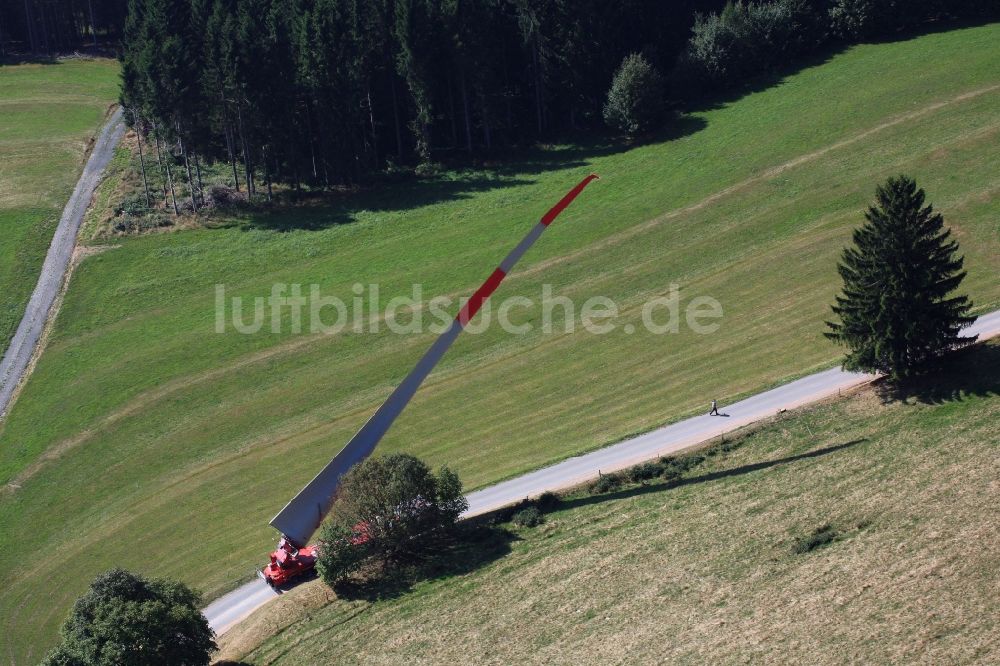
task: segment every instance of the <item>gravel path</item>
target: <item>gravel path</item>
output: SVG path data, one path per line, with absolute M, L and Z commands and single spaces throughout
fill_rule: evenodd
M 0 363 L 0 418 L 7 414 L 18 386 L 24 378 L 41 335 L 51 314 L 53 304 L 60 290 L 76 244 L 76 238 L 86 210 L 103 173 L 125 131 L 121 110 L 117 108 L 103 128 L 95 143 L 91 154 L 61 217 L 46 256 L 39 279 L 29 301 L 21 321 Z

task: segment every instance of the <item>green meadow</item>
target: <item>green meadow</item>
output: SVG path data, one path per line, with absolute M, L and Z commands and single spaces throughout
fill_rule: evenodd
M 268 295 L 274 283 L 318 284 L 324 293 L 351 300 L 353 284 L 379 283 L 383 303 L 421 283 L 424 297 L 469 295 L 548 207 L 591 170 L 601 175 L 546 233 L 495 295 L 540 298 L 544 285 L 580 305 L 593 295 L 612 298 L 621 312 L 609 334 L 539 330 L 540 308 L 515 308 L 513 322 L 535 324 L 528 334 L 514 336 L 496 327 L 461 337 L 380 446 L 382 452 L 404 450 L 455 469 L 472 489 L 701 411 L 713 397 L 722 403 L 836 363 L 840 352 L 821 336 L 838 280 L 834 264 L 880 180 L 902 171 L 915 177 L 963 245 L 969 276 L 963 286 L 982 312 L 1000 307 L 1000 173 L 1000 24 L 848 49 L 764 89 L 681 119 L 661 139 L 636 146 L 596 143 L 544 146 L 502 167 L 456 172 L 343 198 L 334 203 L 212 219 L 210 228 L 92 240 L 94 253 L 76 271 L 45 354 L 0 432 L 0 559 L 6 578 L 0 597 L 4 658 L 19 664 L 37 660 L 52 642 L 68 608 L 96 573 L 115 565 L 180 578 L 213 597 L 247 579 L 277 537 L 266 522 L 348 439 L 428 347 L 434 335 L 344 331 L 336 335 L 292 333 L 287 314 L 278 333 L 215 333 L 216 284 L 245 300 Z M 652 335 L 641 326 L 642 304 L 669 291 L 679 284 L 682 305 L 701 295 L 716 298 L 725 311 L 717 333 Z
M 19 322 L 36 281 L 53 233 L 83 165 L 90 142 L 101 126 L 107 109 L 118 97 L 118 64 L 111 60 L 65 60 L 47 64 L 27 64 L 0 66 L 0 349 L 5 349 Z

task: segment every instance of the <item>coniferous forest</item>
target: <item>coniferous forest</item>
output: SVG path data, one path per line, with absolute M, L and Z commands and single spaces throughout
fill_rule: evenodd
M 102 40 L 122 61 L 122 103 L 129 121 L 140 129 L 158 157 L 164 152 L 180 161 L 190 184 L 205 160 L 226 164 L 236 188 L 270 195 L 272 183 L 323 188 L 361 182 L 366 176 L 401 166 L 432 168 L 435 162 L 463 155 L 494 155 L 503 148 L 557 139 L 569 132 L 599 127 L 612 79 L 625 58 L 636 53 L 663 79 L 667 106 L 742 85 L 764 72 L 776 71 L 827 45 L 877 39 L 951 20 L 996 16 L 998 0 L 784 0 L 726 3 L 716 0 L 354 0 L 26 0 L 0 8 L 0 43 L 5 49 L 49 53 Z
M 423 164 L 458 154 L 491 151 L 598 124 L 609 81 L 625 54 L 642 49 L 653 62 L 670 63 L 686 40 L 695 11 L 717 3 L 693 1 L 667 10 L 659 0 L 627 0 L 622 3 L 502 0 L 131 0 L 123 41 L 123 104 L 136 112 L 138 121 L 188 151 L 233 163 L 233 176 L 259 189 L 274 181 L 323 187 L 353 182 L 393 164 Z

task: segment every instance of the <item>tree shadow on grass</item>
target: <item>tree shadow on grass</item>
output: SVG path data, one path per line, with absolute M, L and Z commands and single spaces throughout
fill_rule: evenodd
M 511 544 L 520 538 L 496 522 L 509 520 L 517 506 L 504 509 L 491 516 L 489 522 L 483 520 L 461 523 L 456 534 L 439 538 L 425 550 L 425 554 L 403 566 L 380 570 L 365 577 L 349 579 L 338 583 L 333 588 L 338 597 L 347 600 L 363 600 L 371 602 L 397 598 L 411 591 L 416 583 L 443 579 L 467 574 L 502 558 L 511 553 Z M 863 438 L 775 460 L 750 464 L 691 477 L 637 486 L 613 492 L 564 500 L 544 513 L 555 513 L 612 500 L 619 500 L 725 478 L 739 476 L 803 460 L 829 455 L 867 441 Z
M 0 67 L 5 66 L 14 66 L 31 64 L 48 65 L 57 65 L 62 63 L 57 57 L 50 55 L 46 55 L 19 53 L 12 53 L 4 56 L 0 57 Z
M 395 181 L 377 180 L 362 190 L 353 192 L 313 193 L 303 202 L 303 196 L 285 192 L 281 198 L 291 202 L 300 199 L 297 205 L 275 205 L 269 210 L 247 209 L 248 215 L 239 228 L 281 231 L 304 230 L 315 231 L 354 222 L 359 213 L 401 212 L 440 203 L 466 200 L 489 190 L 513 188 L 536 183 L 532 177 L 549 172 L 576 170 L 581 178 L 589 172 L 593 160 L 630 150 L 639 146 L 667 142 L 699 131 L 707 125 L 704 119 L 692 116 L 681 116 L 670 121 L 661 130 L 631 142 L 603 133 L 564 145 L 531 147 L 495 153 L 487 159 L 475 159 L 450 165 L 451 171 L 438 176 L 422 178 L 406 177 Z M 553 204 L 563 192 L 552 193 Z
M 500 526 L 479 524 L 460 524 L 455 534 L 436 539 L 421 557 L 403 566 L 395 567 L 361 579 L 350 579 L 336 584 L 333 589 L 341 599 L 374 601 L 397 598 L 411 591 L 414 585 L 420 582 L 438 580 L 467 574 L 502 558 L 511 552 L 510 544 L 520 539 L 515 534 Z
M 960 401 L 970 397 L 987 397 L 1000 395 L 1000 344 L 987 342 L 973 345 L 945 356 L 930 372 L 896 385 L 882 379 L 876 384 L 877 393 L 884 402 L 898 401 L 910 404 L 916 403 L 934 405 Z
M 354 193 L 334 193 L 314 196 L 310 201 L 294 206 L 277 206 L 269 210 L 253 211 L 240 228 L 249 229 L 265 229 L 277 231 L 306 230 L 314 231 L 354 222 L 359 212 L 393 212 L 409 210 L 433 204 L 468 199 L 481 192 L 529 184 L 533 181 L 527 179 L 494 177 L 479 174 L 452 178 L 442 177 L 423 179 L 411 179 L 404 182 Z
M 755 463 L 685 478 L 642 485 L 604 494 L 585 496 L 563 501 L 554 512 L 586 506 L 613 500 L 617 500 L 670 490 L 675 488 L 709 482 L 725 478 L 740 476 L 754 472 L 813 458 L 817 458 L 850 448 L 867 441 L 866 437 L 843 443 L 829 446 L 804 453 L 773 460 Z
M 707 120 L 696 116 L 678 115 L 664 122 L 663 126 L 648 134 L 629 140 L 605 130 L 590 131 L 586 137 L 574 137 L 563 144 L 554 146 L 536 146 L 498 155 L 502 161 L 484 163 L 504 175 L 528 174 L 533 175 L 559 170 L 588 168 L 592 165 L 593 160 L 626 152 L 638 147 L 669 142 L 697 133 L 707 127 Z
M 791 59 L 783 66 L 748 77 L 742 84 L 729 87 L 718 91 L 710 91 L 689 100 L 681 107 L 685 113 L 708 111 L 721 108 L 746 96 L 782 85 L 789 78 L 802 71 L 825 64 L 842 53 L 854 47 L 866 44 L 888 44 L 908 41 L 928 35 L 988 25 L 997 20 L 997 16 L 985 16 L 950 20 L 931 21 L 857 43 L 832 40 L 811 53 Z

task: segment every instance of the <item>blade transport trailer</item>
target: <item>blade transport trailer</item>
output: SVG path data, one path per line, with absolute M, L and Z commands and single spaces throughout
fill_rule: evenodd
M 354 465 L 368 457 L 413 396 L 424 380 L 466 326 L 519 260 L 551 223 L 597 175 L 591 174 L 585 178 L 552 207 L 500 264 L 472 296 L 451 323 L 400 384 L 344 448 L 272 519 L 271 523 L 282 535 L 268 565 L 258 573 L 270 585 L 279 586 L 313 569 L 316 565 L 316 546 L 306 545 L 332 506 L 342 475 Z
M 270 562 L 258 574 L 272 586 L 279 586 L 315 568 L 317 546 L 307 546 L 308 542 L 332 506 L 341 476 L 353 466 L 370 455 L 389 428 L 410 401 L 422 382 L 437 364 L 460 333 L 527 250 L 533 245 L 548 226 L 597 175 L 591 174 L 581 181 L 547 212 L 474 293 L 455 318 L 400 384 L 358 432 L 318 475 L 301 490 L 270 522 L 282 535 L 277 548 L 270 556 Z

